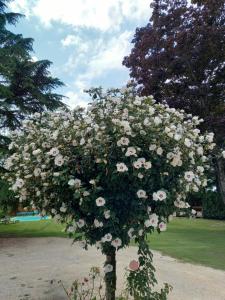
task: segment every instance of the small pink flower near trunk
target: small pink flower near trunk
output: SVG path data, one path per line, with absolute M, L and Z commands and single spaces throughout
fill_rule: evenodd
M 140 266 L 138 261 L 134 260 L 132 260 L 129 265 L 129 269 L 132 271 L 136 271 L 139 269 L 139 265 Z

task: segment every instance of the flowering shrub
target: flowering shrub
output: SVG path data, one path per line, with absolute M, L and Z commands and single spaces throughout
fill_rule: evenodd
M 156 230 L 160 232 L 166 230 L 166 222 L 169 216 L 177 209 L 190 207 L 185 201 L 187 192 L 196 191 L 207 185 L 207 181 L 203 171 L 208 167 L 206 152 L 214 147 L 213 140 L 213 134 L 202 135 L 197 127 L 202 120 L 169 107 L 165 104 L 156 104 L 152 97 L 137 97 L 131 87 L 121 90 L 112 90 L 104 94 L 100 90 L 90 91 L 93 96 L 94 100 L 87 110 L 78 108 L 71 112 L 48 113 L 36 114 L 33 120 L 25 122 L 21 133 L 13 133 L 10 148 L 14 153 L 5 161 L 5 167 L 10 171 L 6 176 L 13 190 L 24 204 L 28 201 L 44 215 L 51 214 L 54 219 L 66 223 L 68 232 L 75 237 L 81 234 L 83 246 L 96 245 L 106 256 L 106 283 L 109 295 L 107 299 L 114 299 L 116 276 L 115 251 L 128 246 L 132 238 L 145 249 L 145 235 Z M 140 261 L 140 267 L 137 272 L 144 266 Z

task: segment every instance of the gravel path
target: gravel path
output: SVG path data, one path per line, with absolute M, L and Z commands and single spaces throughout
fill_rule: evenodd
M 71 247 L 71 240 L 60 238 L 9 238 L 7 239 L 0 239 L 0 300 L 62 300 L 67 299 L 62 289 L 56 283 L 50 284 L 51 279 L 62 280 L 68 285 L 76 278 L 81 278 L 86 275 L 92 266 L 101 266 L 104 259 L 98 251 L 94 248 L 89 249 L 87 253 L 76 244 Z M 172 258 L 164 256 L 157 252 L 154 252 L 154 261 L 157 271 L 157 276 L 159 283 L 166 282 L 170 283 L 174 288 L 168 300 L 225 300 L 225 272 L 205 267 L 179 262 Z M 136 247 L 131 247 L 123 251 L 119 251 L 117 259 L 118 267 L 118 287 L 121 288 L 123 284 L 123 279 L 124 269 L 128 264 L 130 260 L 136 257 Z

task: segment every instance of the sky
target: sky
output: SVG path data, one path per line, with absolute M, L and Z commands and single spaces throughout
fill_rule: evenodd
M 136 27 L 141 27 L 146 25 L 151 15 L 150 0 L 39 0 L 15 0 L 10 3 L 10 11 L 23 13 L 26 17 L 22 19 L 13 30 L 14 32 L 21 33 L 26 37 L 30 37 L 34 38 L 34 49 L 33 58 L 38 60 L 47 59 L 53 62 L 51 69 L 53 76 L 57 77 L 64 82 L 66 86 L 56 91 L 68 97 L 65 101 L 72 109 L 78 105 L 83 106 L 87 105 L 89 97 L 82 91 L 87 88 L 102 86 L 103 88 L 118 87 L 124 86 L 129 78 L 129 70 L 122 65 L 122 61 L 124 56 L 129 54 L 132 47 L 131 41 L 134 35 Z

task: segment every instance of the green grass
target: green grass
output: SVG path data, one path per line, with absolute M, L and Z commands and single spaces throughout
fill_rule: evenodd
M 208 220 L 202 219 L 191 219 L 177 218 L 170 223 L 167 231 L 160 234 L 155 233 L 149 237 L 149 242 L 151 249 L 160 250 L 162 253 L 181 260 L 192 263 L 200 264 L 211 267 L 225 270 L 225 222 L 223 221 Z
M 65 227 L 51 220 L 40 220 L 42 221 L 24 222 L 19 222 L 14 224 L 10 224 L 4 225 L 5 224 L 0 224 L 0 238 L 3 237 L 65 237 L 69 236 L 63 231 Z
M 167 255 L 187 262 L 199 264 L 219 269 L 225 270 L 225 222 L 223 221 L 208 220 L 202 219 L 195 219 L 191 220 L 182 218 L 177 218 L 170 223 L 166 232 L 162 232 L 161 234 L 155 233 L 149 237 L 149 242 L 151 249 L 158 250 Z M 0 224 L 0 238 L 3 237 L 65 237 L 68 235 L 63 231 L 64 227 L 62 225 L 54 223 L 51 219 L 46 221 L 30 222 L 23 222 L 15 224 L 4 225 Z

